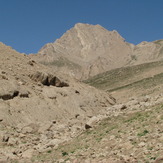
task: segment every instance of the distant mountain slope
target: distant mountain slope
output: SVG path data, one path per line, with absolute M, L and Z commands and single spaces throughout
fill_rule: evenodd
M 53 43 L 49 43 L 41 48 L 37 55 L 31 55 L 34 59 L 38 61 L 47 65 L 51 66 L 58 71 L 61 71 L 73 76 L 78 79 L 86 79 L 93 76 L 98 74 L 109 70 L 126 66 L 131 65 L 139 64 L 163 59 L 163 40 L 160 40 L 152 42 L 143 42 L 135 46 L 135 45 L 128 43 L 119 35 L 117 31 L 109 31 L 99 25 L 92 25 L 79 23 L 65 33 L 62 37 L 58 39 Z
M 149 42 L 145 42 L 147 41 L 142 42 L 139 44 L 135 46 L 134 45 L 132 56 L 131 55 L 132 59 L 132 60 L 130 64 L 138 64 L 148 62 L 154 61 L 161 60 L 163 59 L 163 40 L 156 40 L 158 41 Z
M 118 99 L 122 100 L 127 100 L 132 97 L 135 96 L 143 96 L 151 94 L 160 94 L 160 91 L 163 87 L 163 61 L 155 61 L 157 62 L 153 62 L 136 65 L 116 69 L 108 71 L 105 72 L 97 75 L 89 79 L 84 81 L 86 83 L 95 87 L 109 92 Z

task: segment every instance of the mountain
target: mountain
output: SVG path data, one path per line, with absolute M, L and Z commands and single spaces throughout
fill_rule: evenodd
M 60 70 L 65 71 L 79 79 L 84 79 L 97 74 L 106 70 L 114 68 L 121 67 L 126 64 L 131 57 L 131 45 L 125 42 L 125 40 L 119 35 L 117 31 L 109 31 L 99 25 L 94 25 L 84 24 L 78 23 L 71 29 L 66 32 L 61 38 L 57 40 L 53 43 L 49 43 L 42 47 L 38 54 L 38 58 L 37 59 L 46 64 L 53 66 L 59 67 Z
M 99 25 L 92 25 L 79 23 L 65 33 L 62 37 L 58 39 L 53 43 L 49 43 L 41 48 L 37 55 L 31 55 L 34 59 L 44 64 L 52 67 L 57 70 L 73 76 L 78 79 L 83 80 L 109 70 L 126 66 L 144 63 L 159 60 L 163 58 L 163 40 L 160 40 L 152 42 L 143 42 L 137 45 L 134 45 L 126 42 L 124 38 L 122 38 L 118 32 L 114 30 L 113 31 L 109 31 Z
M 37 151 L 44 152 L 42 151 L 48 150 L 49 146 L 54 146 L 59 142 L 65 141 L 73 137 L 78 132 L 84 129 L 84 124 L 89 118 L 105 110 L 109 106 L 115 103 L 114 99 L 109 94 L 77 81 L 63 74 L 57 73 L 50 68 L 31 60 L 29 56 L 19 53 L 10 47 L 0 42 L 0 162 L 3 162 L 3 158 L 8 160 L 7 163 L 11 160 L 29 157 L 30 155 Z M 47 144 L 51 142 L 51 145 Z

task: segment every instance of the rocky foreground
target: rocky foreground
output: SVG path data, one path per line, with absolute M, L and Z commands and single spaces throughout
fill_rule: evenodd
M 153 97 L 147 96 L 143 98 L 135 99 L 130 99 L 130 101 L 125 104 L 120 104 L 107 108 L 103 114 L 90 118 L 85 124 L 85 129 L 83 128 L 83 132 L 79 132 L 78 136 L 67 142 L 64 142 L 60 145 L 54 149 L 50 149 L 42 155 L 36 155 L 30 160 L 36 162 L 41 162 L 76 163 L 154 163 L 162 163 L 163 161 L 163 98 L 163 94 Z
M 112 163 L 149 162 L 161 163 L 163 158 L 163 108 L 162 104 L 163 102 L 163 94 L 153 97 L 147 96 L 143 98 L 131 99 L 127 103 L 114 105 L 105 109 L 99 114 L 95 116 L 91 116 L 83 121 L 81 121 L 81 116 L 76 114 L 76 119 L 71 119 L 65 123 L 59 124 L 58 122 L 54 121 L 43 123 L 31 124 L 23 126 L 21 124 L 17 126 L 7 126 L 1 122 L 0 124 L 1 130 L 1 140 L 0 161 L 9 162 L 13 162 L 17 160 L 19 162 L 43 162 L 50 163 L 54 162 L 63 163 L 94 163 L 98 162 L 105 163 Z

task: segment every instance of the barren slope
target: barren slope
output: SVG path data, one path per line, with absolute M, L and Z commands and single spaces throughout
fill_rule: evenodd
M 48 147 L 47 143 L 55 138 L 60 141 L 71 138 L 75 133 L 83 128 L 83 123 L 91 116 L 103 111 L 106 107 L 114 104 L 114 102 L 107 93 L 103 92 L 72 79 L 65 75 L 59 74 L 51 69 L 39 64 L 32 60 L 28 56 L 19 53 L 0 42 L 0 129 L 1 127 L 0 136 L 0 158 L 5 158 L 14 159 L 24 157 L 29 157 L 28 153 L 23 154 L 25 151 L 32 150 L 31 154 L 37 150 L 46 150 Z M 51 136 L 47 135 L 50 127 L 54 126 L 52 132 L 50 131 Z M 64 131 L 58 134 L 57 130 Z M 75 125 L 76 125 L 73 130 L 70 128 Z M 54 146 L 58 144 L 55 142 Z M 67 135 L 64 134 L 66 131 Z M 33 135 L 36 134 L 36 137 Z
M 85 81 L 86 83 L 91 85 L 97 88 L 110 92 L 114 96 L 116 96 L 116 99 L 121 101 L 125 101 L 132 97 L 137 96 L 135 97 L 142 96 L 152 94 L 154 95 L 159 94 L 161 90 L 163 87 L 162 80 L 163 82 L 163 61 L 158 61 L 154 62 L 146 63 L 143 64 L 132 66 L 111 70 L 93 77 Z

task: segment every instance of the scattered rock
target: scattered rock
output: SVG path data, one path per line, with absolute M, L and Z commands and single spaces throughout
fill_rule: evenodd
M 95 116 L 93 116 L 93 117 L 89 119 L 89 120 L 85 125 L 85 129 L 88 129 L 93 127 L 99 120 L 99 118 Z
M 22 153 L 22 157 L 25 158 L 29 158 L 29 160 L 32 156 L 34 152 L 34 149 L 30 149 L 26 150 L 26 151 Z
M 144 142 L 142 142 L 138 144 L 139 147 L 143 147 L 147 144 Z
M 19 92 L 17 84 L 14 84 L 16 83 L 12 81 L 0 80 L 0 85 L 4 86 L 2 87 L 0 87 L 0 99 L 7 100 L 12 99 L 17 96 L 18 96 Z
M 27 90 L 23 89 L 22 88 L 19 92 L 19 96 L 24 98 L 28 98 L 29 96 L 29 92 Z
M 10 135 L 4 135 L 2 139 L 2 142 L 8 142 L 10 137 L 8 136 Z
M 28 126 L 27 126 L 23 128 L 22 131 L 23 134 L 30 133 L 34 132 L 33 131 L 32 127 Z
M 31 61 L 28 61 L 28 64 L 32 66 L 34 66 L 35 63 L 37 63 L 33 60 L 29 60 Z
M 18 142 L 16 138 L 10 138 L 7 143 L 8 146 L 13 146 L 18 144 Z

